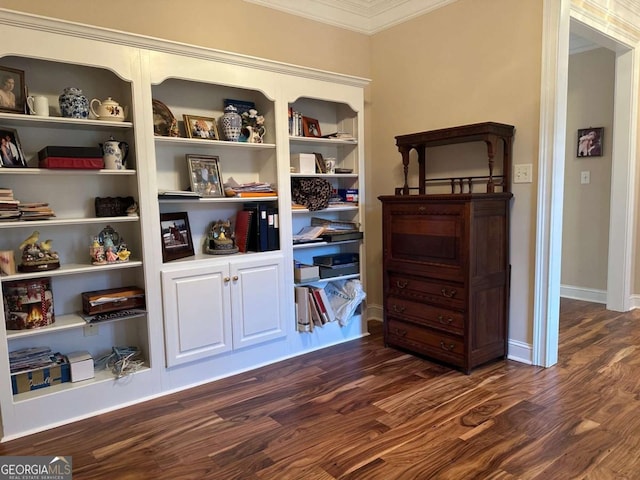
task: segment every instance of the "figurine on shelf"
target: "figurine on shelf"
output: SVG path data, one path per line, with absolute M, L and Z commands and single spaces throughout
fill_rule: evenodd
M 92 264 L 97 265 L 101 265 L 119 263 L 123 263 L 128 261 L 131 253 L 128 249 L 126 244 L 117 232 L 111 227 L 108 224 L 98 235 L 93 237 L 90 249 L 90 253 Z
M 22 252 L 22 263 L 17 269 L 22 272 L 35 272 L 56 269 L 60 267 L 59 257 L 58 253 L 52 250 L 53 239 L 49 239 L 39 242 L 39 231 L 34 231 L 31 235 L 24 240 L 18 247 Z
M 93 239 L 92 244 L 90 248 L 90 253 L 92 264 L 97 265 L 102 265 L 107 264 L 103 245 L 101 245 L 97 236 L 94 236 Z
M 231 223 L 228 219 L 227 221 L 219 220 L 211 225 L 205 245 L 205 253 L 209 254 L 220 255 L 233 254 L 239 251 L 235 243 L 235 235 L 231 228 Z

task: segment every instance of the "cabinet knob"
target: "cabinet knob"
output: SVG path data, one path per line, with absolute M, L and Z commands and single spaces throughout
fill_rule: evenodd
M 401 313 L 403 313 L 404 312 L 406 308 L 405 306 L 401 306 L 394 304 L 392 308 L 394 312 Z
M 224 277 L 224 282 L 227 283 L 230 281 L 230 277 Z
M 399 280 L 398 281 L 397 279 L 396 284 L 397 287 L 402 289 L 406 287 L 408 283 L 407 281 Z
M 439 314 L 438 317 L 437 316 L 439 322 L 444 325 L 449 325 L 452 323 L 453 319 L 452 317 L 448 317 L 446 318 L 442 316 L 444 315 Z
M 395 333 L 398 335 L 403 337 L 406 336 L 407 332 L 407 331 L 403 329 L 395 328 Z
M 234 281 L 236 281 L 240 278 L 236 275 L 234 275 L 232 279 Z
M 448 298 L 453 298 L 456 294 L 458 292 L 454 289 L 450 289 L 442 288 L 441 291 L 442 295 Z
M 449 344 L 445 344 L 445 342 L 441 340 L 440 343 L 441 348 L 446 351 L 451 352 L 455 347 L 455 345 L 451 343 Z

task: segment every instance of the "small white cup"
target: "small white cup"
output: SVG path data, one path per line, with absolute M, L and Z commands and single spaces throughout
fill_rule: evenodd
M 28 104 L 30 114 L 34 115 L 45 116 L 49 116 L 49 103 L 47 97 L 43 96 L 27 96 L 27 106 Z
M 334 158 L 326 158 L 325 161 L 326 169 L 326 173 L 329 174 L 335 174 L 336 159 Z

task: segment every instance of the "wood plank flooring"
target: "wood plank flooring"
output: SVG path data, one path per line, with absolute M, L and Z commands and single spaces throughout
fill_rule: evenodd
M 607 311 L 601 305 L 563 299 L 562 304 L 559 364 L 547 370 L 510 361 L 492 363 L 465 374 L 383 346 L 380 323 L 370 323 L 370 336 L 186 391 L 0 445 L 0 455 L 73 455 L 74 480 L 87 479 L 278 479 L 330 480 L 335 479 L 397 480 L 402 479 L 503 480 L 640 479 L 640 310 L 623 314 Z

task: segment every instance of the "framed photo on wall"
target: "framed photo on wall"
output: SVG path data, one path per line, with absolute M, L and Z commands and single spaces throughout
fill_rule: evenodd
M 14 113 L 24 113 L 25 99 L 25 89 L 24 72 L 21 70 L 0 66 L 0 111 Z
M 0 127 L 0 167 L 27 167 L 27 163 L 19 140 L 17 130 L 6 127 Z
M 590 127 L 589 128 L 579 129 L 577 136 L 577 157 L 594 157 L 603 155 L 603 143 L 604 127 L 598 127 L 594 128 Z
M 160 218 L 162 239 L 162 252 L 163 262 L 166 262 L 194 255 L 194 249 L 189 224 L 187 212 L 176 212 L 174 213 L 163 213 Z
M 224 197 L 224 191 L 219 164 L 219 157 L 214 156 L 187 154 L 186 156 L 188 164 L 191 190 L 198 193 L 201 197 Z

